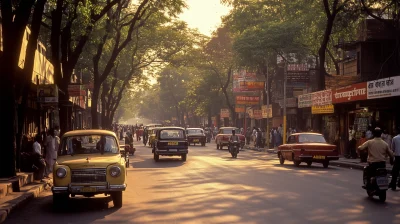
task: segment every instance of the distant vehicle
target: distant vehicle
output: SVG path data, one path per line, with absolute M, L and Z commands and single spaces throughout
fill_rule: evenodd
M 150 128 L 161 127 L 164 125 L 160 124 L 149 124 L 144 127 L 146 128 Z
M 228 146 L 229 144 L 229 139 L 232 134 L 232 130 L 235 130 L 236 134 L 237 135 L 238 135 L 240 140 L 240 144 L 241 148 L 243 148 L 245 143 L 245 136 L 241 134 L 240 133 L 240 129 L 235 127 L 221 127 L 219 130 L 218 134 L 216 136 L 215 141 L 217 145 L 217 149 L 223 149 L 223 146 Z
M 187 160 L 188 148 L 188 142 L 186 136 L 185 129 L 178 127 L 163 127 L 157 129 L 154 143 L 152 151 L 154 159 L 157 162 L 160 156 L 180 156 L 184 162 Z
M 207 145 L 206 144 L 206 136 L 203 129 L 199 128 L 187 128 L 186 131 L 186 133 L 189 145 L 192 144 L 197 145 L 195 144 L 200 144 L 203 146 Z
M 331 160 L 339 160 L 339 154 L 337 149 L 335 145 L 328 144 L 325 139 L 323 135 L 318 133 L 307 133 L 296 133 L 289 136 L 287 145 L 286 143 L 278 147 L 278 152 L 277 154 L 280 160 L 280 164 L 284 164 L 285 160 L 293 161 L 295 166 L 299 166 L 302 162 L 306 162 L 308 166 L 311 166 L 313 162 L 322 163 L 324 168 L 328 167 Z
M 159 128 L 160 127 L 156 127 L 152 128 L 149 128 L 148 130 L 149 140 L 148 138 L 149 145 L 152 149 L 155 141 L 156 135 L 156 133 Z
M 120 154 L 120 145 L 114 132 L 103 130 L 77 130 L 65 133 L 62 137 L 60 154 L 53 168 L 53 185 L 52 189 L 53 195 L 53 203 L 55 207 L 63 206 L 67 204 L 69 196 L 82 195 L 86 197 L 92 197 L 99 194 L 111 195 L 115 207 L 122 207 L 122 193 L 126 188 L 126 175 L 127 157 Z

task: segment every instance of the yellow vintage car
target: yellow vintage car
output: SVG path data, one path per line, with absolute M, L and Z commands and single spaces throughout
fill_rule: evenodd
M 120 145 L 114 132 L 103 130 L 77 130 L 68 132 L 62 136 L 58 158 L 53 168 L 53 185 L 52 189 L 53 195 L 53 204 L 57 207 L 66 205 L 70 196 L 82 195 L 86 197 L 92 197 L 98 194 L 110 195 L 113 201 L 115 207 L 122 207 L 122 192 L 127 188 L 126 179 L 126 159 L 120 153 Z

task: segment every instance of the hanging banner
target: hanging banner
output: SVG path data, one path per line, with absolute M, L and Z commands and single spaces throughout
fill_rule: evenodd
M 324 105 L 320 106 L 316 105 L 311 107 L 312 114 L 333 114 L 334 112 L 334 105 L 330 104 L 331 105 Z
M 260 97 L 258 96 L 236 96 L 236 104 L 239 105 L 259 105 L 260 99 Z
M 262 110 L 258 109 L 256 109 L 252 112 L 254 113 L 254 118 L 258 120 L 262 119 Z
M 304 108 L 311 107 L 312 105 L 312 94 L 310 93 L 306 93 L 308 94 L 299 95 L 298 98 L 298 108 Z
M 229 118 L 230 117 L 230 113 L 229 109 L 221 109 L 221 112 L 220 117 L 223 118 Z
M 370 99 L 382 98 L 395 96 L 399 96 L 400 94 L 400 76 L 396 76 L 394 77 L 386 78 L 372 81 L 368 82 L 367 91 L 367 98 Z
M 240 84 L 242 82 L 255 81 L 257 80 L 256 73 L 245 71 L 247 70 L 238 70 L 240 71 L 235 71 L 233 74 L 233 86 L 232 88 L 233 92 L 246 92 L 247 86 L 246 88 L 242 88 Z M 255 90 L 250 90 L 253 91 Z
M 272 118 L 272 105 L 269 105 L 269 107 L 266 105 L 262 105 L 262 118 Z
M 238 113 L 244 113 L 245 111 L 245 107 L 241 107 L 237 106 L 235 108 L 235 112 Z
M 331 89 L 327 89 L 329 90 L 326 90 L 315 92 L 312 93 L 312 106 L 319 106 L 328 105 L 332 104 L 332 93 Z
M 332 95 L 332 102 L 333 104 L 350 102 L 355 101 L 362 100 L 366 100 L 367 98 L 367 82 L 362 82 L 364 83 L 360 83 L 354 84 L 344 87 L 334 89 Z

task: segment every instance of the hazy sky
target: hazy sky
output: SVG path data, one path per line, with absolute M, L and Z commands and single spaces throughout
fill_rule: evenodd
M 197 28 L 202 33 L 206 35 L 210 36 L 213 31 L 221 24 L 221 16 L 225 15 L 229 12 L 229 8 L 226 6 L 221 4 L 219 0 L 186 0 L 188 6 L 189 6 L 179 18 L 187 22 L 190 28 Z

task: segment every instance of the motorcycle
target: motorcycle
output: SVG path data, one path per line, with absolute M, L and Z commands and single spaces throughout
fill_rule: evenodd
M 370 184 L 366 184 L 368 183 L 368 179 L 367 175 L 368 169 L 367 167 L 364 167 L 363 178 L 364 185 L 361 187 L 366 190 L 369 197 L 378 196 L 380 201 L 384 202 L 386 199 L 386 191 L 388 190 L 389 186 L 389 181 L 387 175 L 387 170 L 384 168 L 380 168 L 370 175 Z
M 236 141 L 235 141 L 231 143 L 229 149 L 230 154 L 231 152 L 232 158 L 237 158 L 237 154 L 239 153 L 240 147 L 240 142 Z

